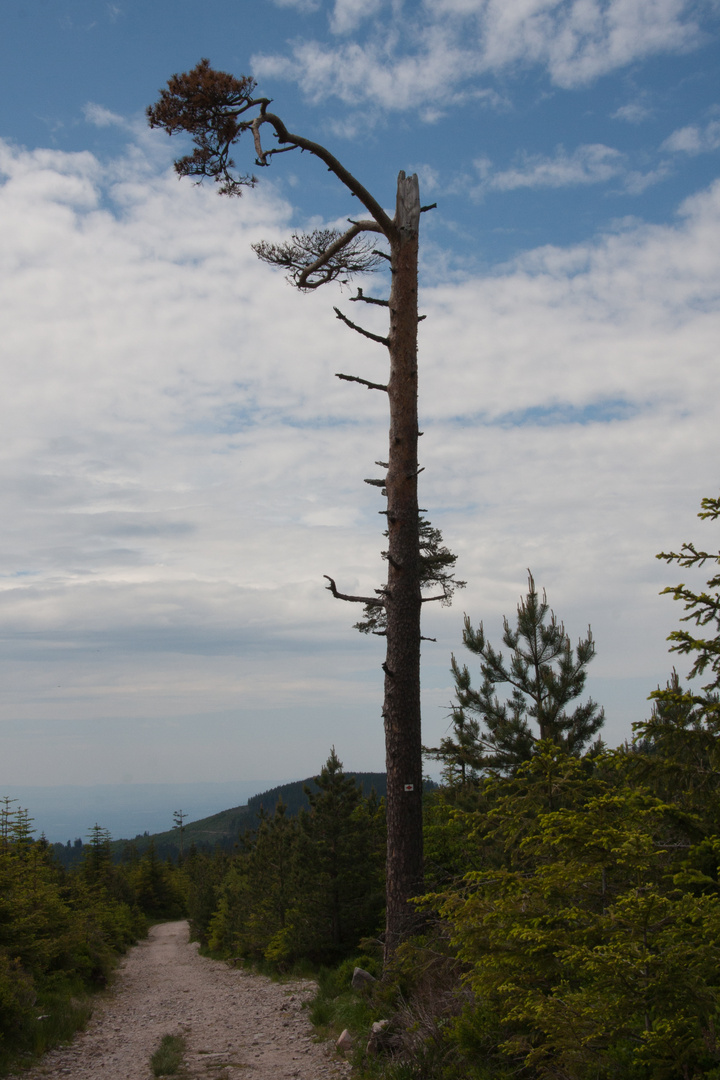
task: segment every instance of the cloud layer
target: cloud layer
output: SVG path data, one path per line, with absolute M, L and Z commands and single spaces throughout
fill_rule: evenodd
M 387 440 L 383 400 L 332 378 L 338 369 L 376 379 L 384 372 L 384 354 L 332 319 L 331 303 L 348 301 L 348 292 L 301 297 L 253 257 L 249 243 L 287 232 L 293 209 L 268 185 L 232 203 L 165 173 L 147 142 L 107 165 L 88 153 L 28 152 L 0 143 L 0 314 L 4 323 L 1 482 L 3 486 L 1 614 L 4 693 L 0 722 L 18 782 L 29 750 L 47 775 L 82 780 L 83 754 L 99 780 L 148 779 L 171 739 L 169 780 L 258 774 L 287 775 L 315 770 L 333 741 L 356 769 L 382 766 L 380 645 L 350 631 L 356 612 L 331 600 L 322 583 L 328 571 L 349 591 L 368 591 L 381 579 L 379 499 L 366 484 Z M 717 491 L 720 306 L 720 183 L 685 201 L 670 226 L 631 225 L 578 246 L 540 248 L 491 273 L 440 282 L 422 294 L 423 504 L 460 557 L 460 573 L 470 584 L 460 603 L 497 638 L 502 613 L 512 614 L 530 566 L 574 637 L 591 621 L 598 645 L 593 695 L 608 705 L 611 741 L 625 737 L 647 694 L 670 669 L 663 642 L 678 614 L 656 594 L 669 575 L 652 555 L 703 529 L 693 518 L 702 495 Z M 449 696 L 448 655 L 461 644 L 461 610 L 437 611 L 428 616 L 428 631 L 440 641 L 425 654 L 426 740 L 441 737 Z
M 481 92 L 482 78 L 514 72 L 518 68 L 542 67 L 552 84 L 566 89 L 581 87 L 627 65 L 657 54 L 679 52 L 695 47 L 702 38 L 697 6 L 688 0 L 492 0 L 427 0 L 420 4 L 378 0 L 362 5 L 336 0 L 328 15 L 330 40 L 308 39 L 298 40 L 287 53 L 257 55 L 252 63 L 259 78 L 291 78 L 312 98 L 334 96 L 355 107 L 369 104 L 388 110 L 445 106 Z M 361 40 L 345 41 L 345 37 L 365 30 Z

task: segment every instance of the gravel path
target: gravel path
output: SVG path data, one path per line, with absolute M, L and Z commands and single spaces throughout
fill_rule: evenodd
M 339 1058 L 331 1045 L 316 1043 L 303 1003 L 313 996 L 314 984 L 307 979 L 281 983 L 199 956 L 197 943 L 188 943 L 188 924 L 184 921 L 154 926 L 147 940 L 132 949 L 121 963 L 112 988 L 97 1005 L 86 1032 L 78 1034 L 71 1046 L 48 1053 L 39 1066 L 22 1075 L 24 1080 L 46 1080 L 69 1076 L 76 1080 L 151 1080 L 150 1058 L 165 1034 L 183 1035 L 188 1043 L 183 1078 L 221 1080 L 336 1080 L 349 1075 L 349 1066 Z

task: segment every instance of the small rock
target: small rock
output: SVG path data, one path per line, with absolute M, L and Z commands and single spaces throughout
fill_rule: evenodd
M 376 980 L 369 972 L 359 967 L 355 967 L 353 973 L 351 983 L 352 989 L 360 989 L 372 985 Z
M 349 1051 L 352 1047 L 353 1041 L 352 1037 L 347 1029 L 344 1029 L 336 1043 L 336 1048 L 341 1052 Z
M 367 1044 L 366 1051 L 369 1054 L 375 1054 L 385 1047 L 386 1040 L 384 1037 L 385 1030 L 389 1024 L 389 1020 L 384 1019 L 373 1023 L 371 1030 L 370 1038 Z

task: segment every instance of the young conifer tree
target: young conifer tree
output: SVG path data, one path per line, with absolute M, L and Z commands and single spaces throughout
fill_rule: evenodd
M 216 71 L 203 59 L 192 71 L 173 76 L 148 114 L 151 126 L 191 136 L 196 149 L 174 163 L 178 174 L 217 181 L 221 195 L 239 195 L 257 182 L 253 175 L 236 170 L 232 155 L 234 145 L 244 136 L 253 141 L 255 166 L 268 167 L 276 155 L 299 150 L 322 162 L 347 190 L 367 216 L 349 218 L 347 230 L 324 229 L 293 235 L 287 243 L 254 245 L 260 259 L 287 270 L 288 280 L 300 290 L 310 290 L 332 281 L 387 265 L 391 272 L 389 298 L 366 296 L 360 288 L 353 300 L 387 309 L 389 325 L 385 336 L 359 326 L 336 307 L 335 315 L 349 328 L 388 350 L 388 382 L 378 383 L 353 374 L 337 373 L 337 377 L 387 395 L 390 424 L 387 460 L 377 462 L 385 475 L 368 482 L 382 488 L 387 500 L 387 582 L 370 597 L 341 593 L 331 575 L 326 575 L 333 597 L 361 605 L 380 616 L 380 624 L 367 628 L 387 637 L 383 713 L 385 732 L 387 784 L 387 887 L 386 958 L 415 922 L 415 910 L 407 901 L 422 890 L 423 868 L 422 831 L 422 757 L 420 701 L 420 613 L 423 602 L 449 600 L 451 573 L 446 580 L 428 577 L 421 556 L 421 522 L 418 504 L 418 321 L 418 258 L 420 217 L 431 206 L 421 206 L 417 176 L 398 173 L 394 216 L 324 146 L 290 131 L 280 116 L 270 110 L 271 99 L 255 95 L 255 80 Z M 440 581 L 433 595 L 423 595 L 424 583 Z M 266 133 L 275 138 L 276 146 L 266 147 Z
M 683 602 L 686 614 L 680 618 L 682 622 L 694 625 L 695 629 L 681 629 L 673 631 L 668 638 L 671 643 L 670 651 L 691 657 L 693 664 L 688 676 L 691 680 L 708 672 L 711 678 L 702 688 L 702 693 L 684 692 L 676 679 L 664 690 L 658 690 L 651 695 L 657 702 L 678 706 L 699 708 L 709 723 L 717 729 L 720 718 L 720 701 L 717 696 L 720 685 L 720 569 L 707 580 L 706 589 L 697 592 L 683 583 L 665 588 L 663 593 Z M 684 542 L 679 552 L 661 552 L 655 557 L 670 564 L 674 562 L 684 568 L 702 567 L 707 562 L 714 563 L 720 568 L 720 555 L 697 549 L 693 542 Z M 720 498 L 702 498 L 699 519 L 715 521 L 720 517 Z
M 670 650 L 692 658 L 689 680 L 708 675 L 708 681 L 700 687 L 684 686 L 675 670 L 664 689 L 659 688 L 650 695 L 654 707 L 650 718 L 633 725 L 635 736 L 632 761 L 635 768 L 661 797 L 684 803 L 704 818 L 718 819 L 718 792 L 720 788 L 720 748 L 718 741 L 720 720 L 720 572 L 715 572 L 708 580 L 704 589 L 697 590 L 683 583 L 661 591 L 683 602 L 686 613 L 680 620 L 692 626 L 672 631 L 668 638 L 671 643 Z M 657 558 L 690 570 L 709 562 L 720 568 L 720 556 L 697 548 L 693 542 L 684 542 L 679 551 L 661 552 Z M 713 521 L 720 518 L 720 498 L 703 498 L 699 518 Z
M 549 608 L 545 592 L 540 596 L 529 572 L 527 596 L 518 604 L 516 629 L 504 618 L 503 644 L 511 651 L 509 662 L 487 641 L 482 622 L 476 631 L 466 615 L 463 642 L 468 650 L 481 658 L 482 683 L 479 689 L 473 688 L 469 670 L 451 657 L 456 689 L 456 703 L 453 707 L 452 720 L 457 731 L 467 731 L 467 714 L 474 714 L 481 722 L 472 764 L 475 769 L 512 773 L 521 764 L 531 758 L 539 741 L 550 741 L 575 756 L 585 749 L 604 723 L 604 711 L 591 699 L 569 711 L 568 706 L 583 693 L 588 665 L 596 653 L 591 630 L 574 651 L 563 626 Z M 443 759 L 461 749 L 459 738 L 456 746 L 453 742 L 430 753 Z M 501 702 L 496 693 L 496 686 L 506 684 L 512 689 L 509 700 Z
M 304 786 L 310 809 L 301 811 L 295 855 L 295 886 L 294 937 L 297 954 L 323 962 L 335 962 L 362 938 L 377 933 L 378 918 L 382 911 L 382 860 L 377 858 L 377 805 L 374 799 L 364 797 L 360 786 L 352 775 L 346 774 L 334 748 L 318 776 L 314 777 L 315 789 Z

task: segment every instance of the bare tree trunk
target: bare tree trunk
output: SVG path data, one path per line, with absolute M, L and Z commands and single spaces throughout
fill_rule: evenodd
M 391 244 L 390 328 L 389 333 L 390 375 L 388 386 L 390 417 L 388 469 L 386 485 L 389 542 L 388 553 L 387 642 L 384 705 L 387 783 L 387 910 L 385 953 L 386 961 L 414 921 L 408 899 L 421 890 L 423 875 L 422 826 L 422 766 L 420 688 L 420 626 L 421 598 L 419 552 L 419 517 L 417 487 L 418 461 L 418 372 L 417 368 L 419 196 L 418 177 L 399 172 L 397 192 L 396 231 Z

